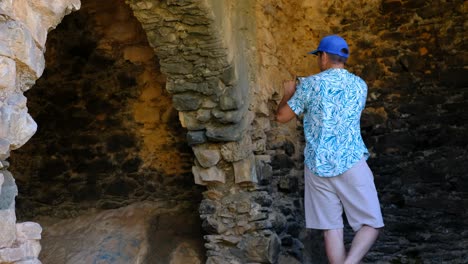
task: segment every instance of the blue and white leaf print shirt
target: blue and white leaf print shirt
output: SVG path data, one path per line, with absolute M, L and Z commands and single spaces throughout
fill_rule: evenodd
M 349 72 L 345 69 L 331 68 L 318 74 L 304 78 L 297 86 L 295 94 L 287 103 L 297 115 L 304 113 L 304 131 L 306 142 L 304 153 L 305 157 L 305 164 L 314 174 L 324 177 L 338 176 L 350 168 L 364 156 L 367 160 L 369 155 L 368 151 L 362 139 L 360 128 L 360 118 L 366 102 L 367 92 L 367 85 L 361 78 Z

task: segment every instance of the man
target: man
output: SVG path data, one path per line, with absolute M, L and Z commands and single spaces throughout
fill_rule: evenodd
M 345 40 L 338 35 L 330 35 L 321 40 L 317 49 L 309 53 L 317 56 L 320 73 L 302 79 L 297 86 L 295 81 L 284 82 L 284 95 L 278 107 L 276 121 L 283 123 L 288 122 L 297 115 L 304 114 L 304 132 L 306 141 L 304 175 L 305 188 L 304 199 L 306 222 L 307 228 L 324 230 L 325 248 L 330 263 L 359 263 L 377 239 L 380 228 L 384 226 L 372 173 L 366 162 L 369 154 L 361 136 L 360 125 L 360 117 L 365 105 L 367 93 L 367 85 L 361 78 L 347 71 L 344 67 L 349 54 L 349 49 Z M 348 254 L 345 248 L 343 238 L 343 208 L 350 225 L 356 233 Z

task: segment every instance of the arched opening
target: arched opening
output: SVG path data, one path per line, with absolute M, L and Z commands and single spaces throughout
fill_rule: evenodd
M 15 177 L 19 190 L 16 209 L 18 221 L 31 220 L 38 222 L 44 229 L 42 259 L 51 258 L 48 250 L 55 241 L 47 236 L 61 228 L 50 224 L 67 219 L 77 218 L 92 211 L 97 212 L 104 210 L 122 208 L 147 201 L 164 202 L 158 203 L 161 208 L 148 210 L 154 215 L 144 223 L 146 230 L 158 232 L 159 237 L 150 239 L 155 243 L 166 240 L 163 235 L 171 237 L 165 250 L 150 253 L 160 258 L 166 258 L 184 242 L 186 248 L 199 251 L 193 257 L 203 258 L 203 245 L 199 222 L 198 205 L 201 200 L 201 188 L 194 184 L 191 172 L 193 154 L 185 139 L 186 131 L 180 124 L 177 111 L 172 107 L 171 97 L 165 89 L 166 76 L 160 72 L 157 58 L 147 41 L 145 33 L 124 1 L 84 1 L 80 10 L 66 17 L 57 28 L 49 33 L 46 48 L 46 68 L 43 75 L 27 93 L 29 111 L 38 125 L 38 131 L 28 143 L 10 155 L 10 169 Z M 179 221 L 167 221 L 167 213 L 175 217 Z M 163 233 L 157 229 L 166 229 Z M 86 221 L 82 224 L 93 224 Z

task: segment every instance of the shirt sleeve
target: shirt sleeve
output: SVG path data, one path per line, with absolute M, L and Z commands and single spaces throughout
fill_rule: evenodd
M 307 94 L 306 96 L 306 87 L 303 81 L 296 86 L 296 90 L 294 94 L 291 99 L 287 102 L 290 107 L 296 115 L 300 115 L 301 114 L 305 111 Z

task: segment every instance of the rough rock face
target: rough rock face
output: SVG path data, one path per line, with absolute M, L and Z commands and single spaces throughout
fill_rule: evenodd
M 463 263 L 467 257 L 462 248 L 468 244 L 466 230 L 460 220 L 466 218 L 466 198 L 467 153 L 466 149 L 467 87 L 466 60 L 460 59 L 467 56 L 465 30 L 466 1 L 382 1 L 259 1 L 257 6 L 258 42 L 260 61 L 259 86 L 277 102 L 280 98 L 282 81 L 294 75 L 307 75 L 318 71 L 315 58 L 305 53 L 316 48 L 321 37 L 334 33 L 344 36 L 348 41 L 351 52 L 348 69 L 362 77 L 369 86 L 367 106 L 362 117 L 363 137 L 371 153 L 369 163 L 374 172 L 376 184 L 380 194 L 386 226 L 376 245 L 368 257 L 369 262 L 402 262 L 421 261 L 425 263 Z M 273 200 L 286 201 L 285 195 L 292 199 L 296 188 L 284 188 L 299 183 L 299 196 L 302 191 L 301 174 L 303 144 L 301 122 L 291 122 L 285 126 L 272 123 L 268 135 L 267 148 L 273 161 L 273 186 L 278 186 L 281 196 Z M 307 261 L 314 260 L 314 255 L 322 253 L 316 248 L 307 245 L 303 251 Z M 314 239 L 322 239 L 315 234 L 304 233 L 299 236 L 313 235 Z M 309 244 L 310 236 L 302 242 Z M 314 252 L 311 257 L 308 252 Z

